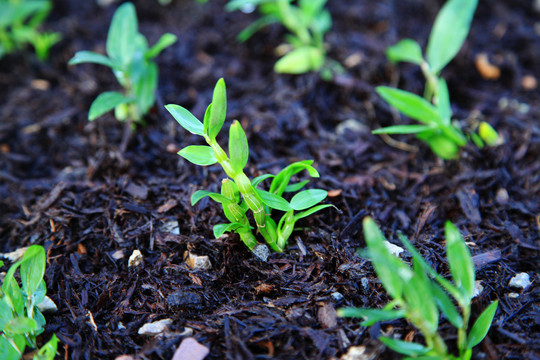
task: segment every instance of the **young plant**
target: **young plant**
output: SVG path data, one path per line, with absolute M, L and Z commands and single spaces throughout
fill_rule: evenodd
M 332 21 L 329 11 L 324 8 L 327 0 L 298 0 L 295 6 L 292 0 L 231 0 L 225 7 L 229 11 L 258 8 L 262 16 L 246 28 L 238 35 L 238 39 L 243 42 L 250 38 L 253 34 L 262 28 L 271 24 L 281 23 L 290 33 L 285 36 L 287 53 L 275 63 L 274 69 L 277 73 L 300 74 L 312 71 L 322 71 L 321 75 L 331 77 L 331 71 L 336 68 L 337 64 L 326 59 L 326 51 L 324 41 L 324 35 L 331 29 Z
M 376 90 L 383 99 L 405 115 L 418 121 L 421 125 L 397 125 L 374 130 L 373 134 L 415 134 L 420 139 L 426 142 L 435 154 L 444 159 L 453 159 L 457 157 L 460 147 L 466 145 L 467 139 L 459 127 L 453 124 L 451 120 L 453 114 L 451 108 L 448 88 L 445 80 L 439 76 L 443 69 L 456 55 L 461 48 L 468 34 L 478 0 L 448 0 L 438 14 L 431 32 L 424 59 L 421 47 L 415 40 L 405 39 L 387 49 L 387 56 L 392 63 L 409 62 L 420 66 L 426 80 L 424 98 L 409 92 L 380 85 Z M 495 141 L 492 132 L 489 139 L 484 137 L 484 133 L 480 131 L 479 136 L 475 134 L 471 135 L 476 145 L 483 146 L 483 142 L 494 144 L 498 142 L 498 136 L 495 131 Z
M 43 279 L 46 263 L 46 254 L 42 246 L 32 245 L 26 251 L 22 259 L 11 266 L 4 278 L 0 292 L 0 359 L 17 360 L 21 358 L 27 346 L 31 348 L 37 348 L 36 337 L 44 331 L 45 319 L 37 306 L 44 300 L 46 293 L 46 286 Z M 56 354 L 58 340 L 54 334 L 51 339 L 35 354 L 34 359 L 45 360 L 53 360 Z M 22 287 L 21 288 L 14 276 L 19 268 Z M 4 263 L 0 261 L 0 268 Z
M 48 57 L 50 48 L 60 40 L 61 36 L 59 33 L 49 32 L 40 32 L 38 29 L 48 15 L 52 7 L 52 3 L 48 0 L 0 0 L 0 59 L 5 55 L 21 49 L 29 43 L 34 47 L 37 58 L 41 61 L 45 61 Z
M 327 197 L 326 190 L 316 189 L 302 190 L 308 181 L 289 184 L 293 176 L 305 170 L 312 177 L 320 177 L 317 171 L 312 165 L 312 160 L 295 162 L 282 170 L 276 175 L 266 174 L 251 180 L 243 173 L 248 161 L 249 149 L 246 135 L 239 122 L 235 120 L 229 129 L 228 156 L 216 139 L 225 121 L 227 104 L 225 82 L 221 78 L 215 86 L 212 102 L 208 107 L 202 122 L 181 106 L 169 104 L 166 108 L 182 127 L 193 134 L 203 137 L 208 146 L 194 145 L 185 147 L 178 154 L 196 165 L 206 166 L 219 163 L 228 177 L 222 181 L 221 193 L 217 193 L 201 190 L 194 193 L 191 198 L 192 206 L 201 199 L 208 196 L 222 205 L 225 217 L 231 222 L 214 226 L 214 234 L 217 238 L 227 231 L 237 232 L 245 245 L 252 250 L 258 244 L 247 214 L 249 210 L 253 215 L 258 231 L 274 251 L 283 251 L 297 221 L 316 212 L 333 205 L 316 205 Z M 266 179 L 272 179 L 268 192 L 257 187 Z M 272 209 L 285 212 L 277 222 L 271 216 Z M 300 191 L 287 201 L 282 194 Z
M 475 271 L 471 255 L 457 227 L 450 222 L 445 223 L 446 251 L 453 282 L 442 277 L 425 261 L 405 236 L 400 236 L 401 241 L 413 257 L 413 269 L 404 263 L 401 259 L 391 254 L 386 245 L 384 236 L 373 220 L 368 217 L 363 220 L 364 235 L 368 248 L 368 252 L 374 268 L 383 286 L 393 300 L 382 309 L 343 308 L 338 311 L 339 315 L 345 317 L 359 317 L 364 319 L 362 326 L 370 326 L 377 322 L 406 318 L 423 334 L 426 345 L 408 342 L 384 336 L 379 338 L 386 346 L 410 359 L 452 360 L 450 359 L 469 360 L 472 354 L 472 348 L 481 342 L 489 330 L 499 302 L 493 301 L 482 313 L 469 330 L 469 324 L 471 312 L 471 301 L 474 293 Z M 457 330 L 457 340 L 458 356 L 450 355 L 446 344 L 438 332 L 439 316 L 440 312 Z
M 146 38 L 138 32 L 138 22 L 135 8 L 133 4 L 129 2 L 121 5 L 116 11 L 111 22 L 106 43 L 107 56 L 90 51 L 78 51 L 69 62 L 70 65 L 85 63 L 94 63 L 104 65 L 110 68 L 124 89 L 124 93 L 113 91 L 101 93 L 94 101 L 90 108 L 88 118 L 92 121 L 107 112 L 114 109 L 116 118 L 121 121 L 128 121 L 129 125 L 133 122 L 142 123 L 143 117 L 154 104 L 158 78 L 158 68 L 153 59 L 165 49 L 175 43 L 177 39 L 175 35 L 167 33 L 162 36 L 155 45 L 149 48 Z

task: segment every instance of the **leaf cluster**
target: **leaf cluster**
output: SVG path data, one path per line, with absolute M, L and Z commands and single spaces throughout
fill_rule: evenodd
M 312 71 L 321 71 L 325 65 L 334 66 L 326 58 L 326 51 L 324 43 L 324 36 L 330 29 L 332 25 L 331 15 L 324 7 L 328 0 L 299 0 L 294 2 L 290 0 L 231 0 L 225 7 L 229 11 L 258 8 L 261 16 L 238 35 L 239 41 L 245 41 L 262 28 L 271 24 L 280 23 L 289 31 L 285 38 L 289 51 L 275 63 L 274 69 L 277 73 L 300 74 Z
M 40 32 L 38 28 L 47 17 L 52 8 L 52 4 L 50 0 L 0 0 L 0 59 L 5 55 L 21 49 L 28 44 L 33 45 L 37 58 L 41 61 L 45 61 L 48 57 L 50 48 L 61 39 L 60 33 L 50 32 Z
M 424 57 L 420 46 L 414 39 L 404 39 L 387 49 L 387 56 L 392 63 L 407 62 L 419 65 L 426 79 L 426 84 L 423 98 L 413 93 L 384 86 L 377 87 L 377 91 L 382 98 L 405 115 L 419 122 L 421 124 L 392 126 L 374 130 L 373 134 L 415 134 L 420 139 L 426 142 L 435 154 L 444 159 L 453 159 L 457 157 L 460 147 L 466 145 L 467 139 L 461 129 L 451 122 L 452 112 L 448 88 L 445 80 L 439 75 L 442 70 L 456 55 L 461 48 L 468 34 L 478 0 L 448 0 L 438 14 L 432 29 Z M 474 143 L 481 147 L 485 141 L 489 146 L 498 143 L 498 135 L 489 124 L 483 122 L 481 127 L 490 129 L 489 133 L 485 131 L 472 135 Z
M 343 308 L 339 310 L 339 316 L 364 318 L 362 325 L 370 326 L 377 322 L 405 318 L 421 331 L 426 341 L 426 345 L 404 341 L 384 336 L 380 337 L 381 341 L 393 350 L 411 358 L 426 359 L 451 359 L 470 360 L 472 352 L 472 348 L 481 342 L 489 330 L 498 305 L 498 300 L 491 303 L 477 319 L 470 330 L 468 328 L 475 281 L 475 271 L 471 255 L 457 227 L 450 222 L 445 223 L 446 253 L 452 277 L 452 282 L 444 278 L 435 271 L 416 250 L 405 236 L 400 235 L 400 240 L 414 258 L 412 268 L 390 252 L 386 246 L 384 236 L 373 220 L 368 217 L 363 220 L 363 230 L 372 264 L 383 286 L 393 300 L 382 309 Z M 458 330 L 458 357 L 449 354 L 446 344 L 437 332 L 440 313 Z
M 291 184 L 291 178 L 304 170 L 312 177 L 319 177 L 319 172 L 312 166 L 313 160 L 295 162 L 282 170 L 276 175 L 268 174 L 262 175 L 251 180 L 243 173 L 249 158 L 249 148 L 246 135 L 239 122 L 235 120 L 229 129 L 228 156 L 216 140 L 225 122 L 227 104 L 225 82 L 221 78 L 215 86 L 212 102 L 206 110 L 202 123 L 186 109 L 178 105 L 170 104 L 165 107 L 184 129 L 195 135 L 202 136 L 208 145 L 191 145 L 180 150 L 178 154 L 196 165 L 205 166 L 219 163 L 228 177 L 222 181 L 220 193 L 199 190 L 192 195 L 191 201 L 193 205 L 206 196 L 211 198 L 222 205 L 224 214 L 230 223 L 215 225 L 214 232 L 216 239 L 229 230 L 238 233 L 244 243 L 252 250 L 257 244 L 248 215 L 249 210 L 253 215 L 258 230 L 272 249 L 280 252 L 284 249 L 297 221 L 331 205 L 316 205 L 327 197 L 326 190 L 316 189 L 303 190 L 308 182 L 307 180 Z M 284 212 L 277 222 L 270 215 L 273 210 Z M 263 181 L 271 179 L 269 190 L 260 189 L 259 186 Z M 284 198 L 284 194 L 296 193 L 289 201 Z
M 44 300 L 46 293 L 46 285 L 43 279 L 46 263 L 45 251 L 42 246 L 32 245 L 26 251 L 22 259 L 11 266 L 4 278 L 0 292 L 0 358 L 7 360 L 19 360 L 27 347 L 36 348 L 36 337 L 44 331 L 45 319 L 37 306 Z M 34 359 L 51 360 L 55 358 L 58 339 L 54 336 L 35 354 Z M 15 274 L 18 269 L 20 273 L 21 287 L 15 278 Z M 0 266 L 4 266 L 1 260 Z
M 138 32 L 138 22 L 135 8 L 132 3 L 128 2 L 118 7 L 113 17 L 108 33 L 106 44 L 107 56 L 91 51 L 78 51 L 69 62 L 70 65 L 85 63 L 91 63 L 100 64 L 111 68 L 118 81 L 124 89 L 124 93 L 113 91 L 102 93 L 94 100 L 90 108 L 88 117 L 91 121 L 109 111 L 114 109 L 116 118 L 121 121 L 130 120 L 128 121 L 142 122 L 142 118 L 154 104 L 158 78 L 158 67 L 153 59 L 165 49 L 175 43 L 177 39 L 175 35 L 168 33 L 162 35 L 155 45 L 149 47 L 148 42 L 144 35 Z

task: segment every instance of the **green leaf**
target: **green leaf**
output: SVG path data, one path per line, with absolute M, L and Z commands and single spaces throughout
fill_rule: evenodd
M 295 221 L 308 216 L 321 210 L 329 207 L 333 207 L 333 205 L 329 204 L 324 204 L 316 206 L 315 206 L 305 211 L 297 213 L 295 216 Z
M 467 348 L 471 349 L 482 341 L 487 334 L 490 328 L 498 306 L 498 300 L 491 303 L 482 313 L 478 318 L 474 324 L 468 336 L 467 344 Z
M 199 190 L 194 193 L 193 194 L 191 198 L 191 203 L 192 207 L 194 205 L 203 198 L 207 196 L 208 196 L 214 200 L 219 203 L 222 203 L 230 200 L 228 199 L 224 196 L 220 194 L 204 190 Z
M 453 280 L 456 286 L 462 293 L 468 303 L 471 301 L 474 290 L 475 276 L 475 271 L 474 266 L 470 252 L 457 227 L 448 220 L 445 224 L 445 232 L 447 252 L 447 256 Z
M 454 142 L 443 135 L 435 135 L 425 139 L 425 140 L 435 154 L 443 159 L 448 160 L 456 159 L 458 155 L 459 149 L 458 145 Z
M 319 174 L 316 169 L 312 166 L 314 160 L 305 160 L 290 164 L 290 165 L 283 169 L 276 175 L 271 184 L 270 188 L 270 192 L 278 195 L 282 195 L 289 183 L 291 177 L 296 174 L 306 169 L 311 177 L 319 177 Z
M 441 124 L 442 119 L 436 107 L 423 98 L 415 94 L 402 90 L 379 85 L 376 89 L 377 93 L 386 101 L 391 105 L 407 116 L 427 125 L 436 124 Z
M 387 48 L 386 53 L 387 57 L 392 63 L 403 62 L 408 62 L 416 64 L 421 65 L 423 61 L 422 51 L 420 46 L 415 40 L 411 39 L 403 39 L 396 44 Z
M 244 228 L 245 227 L 243 224 L 239 223 L 230 223 L 228 224 L 218 224 L 214 225 L 213 230 L 214 237 L 217 239 L 222 236 L 225 232 L 234 231 L 235 231 L 240 228 Z
M 147 59 L 151 59 L 159 55 L 163 50 L 172 45 L 177 41 L 177 37 L 174 35 L 170 33 L 165 33 L 167 34 L 162 35 L 155 45 L 154 45 L 146 52 L 145 57 Z
M 178 155 L 182 156 L 187 160 L 197 165 L 204 166 L 212 165 L 218 162 L 213 151 L 210 146 L 198 145 L 192 145 L 187 147 L 186 147 L 178 152 Z
M 446 82 L 444 79 L 440 78 L 438 82 L 438 97 L 437 106 L 442 119 L 443 124 L 448 125 L 446 126 L 451 126 L 451 122 L 452 112 L 451 107 L 448 87 Z
M 401 309 L 397 310 L 386 310 L 374 309 L 352 308 L 342 308 L 337 311 L 338 316 L 343 317 L 349 317 L 362 318 L 365 320 L 360 324 L 367 327 L 372 325 L 376 323 L 376 322 L 393 320 L 402 318 L 406 316 L 406 311 Z
M 280 22 L 274 15 L 266 15 L 256 20 L 238 34 L 237 38 L 239 42 L 245 42 L 261 29 L 269 25 Z
M 155 100 L 155 92 L 157 88 L 158 80 L 158 68 L 156 64 L 152 62 L 144 65 L 144 69 L 134 87 L 134 91 L 137 99 L 137 103 L 139 107 L 141 112 L 141 116 L 146 114 L 149 110 L 154 104 Z
M 309 183 L 309 180 L 305 180 L 295 184 L 291 184 L 285 187 L 284 193 L 285 192 L 296 192 L 300 190 L 305 187 L 305 185 Z
M 203 124 L 194 116 L 186 109 L 178 105 L 170 104 L 165 106 L 166 109 L 175 119 L 182 127 L 191 133 L 197 135 L 204 136 Z
M 288 211 L 292 210 L 291 205 L 285 199 L 278 195 L 270 193 L 270 192 L 258 189 L 254 189 L 260 197 L 263 202 L 272 209 L 276 209 L 282 211 Z
M 431 131 L 438 128 L 431 125 L 396 125 L 392 126 L 377 129 L 371 132 L 374 134 L 414 134 L 427 131 Z
M 401 354 L 409 356 L 420 356 L 426 354 L 430 349 L 421 344 L 399 340 L 383 336 L 378 339 L 391 349 Z
M 274 178 L 275 176 L 276 175 L 269 174 L 265 174 L 260 176 L 259 176 L 253 179 L 252 182 L 252 186 L 255 187 L 260 183 L 265 180 L 270 178 Z
M 68 65 L 75 65 L 83 63 L 92 63 L 104 65 L 111 68 L 114 68 L 114 64 L 109 58 L 104 55 L 90 51 L 79 51 L 69 60 Z
M 106 45 L 107 53 L 111 59 L 125 66 L 131 63 L 133 60 L 136 48 L 136 44 L 135 39 L 138 33 L 138 24 L 135 7 L 132 3 L 128 2 L 122 5 L 118 8 L 113 16 L 109 30 Z
M 37 324 L 35 320 L 27 317 L 18 317 L 13 319 L 8 323 L 4 327 L 4 331 L 14 334 L 21 334 L 30 333 L 37 329 Z
M 447 294 L 446 294 L 438 284 L 432 283 L 431 286 L 431 292 L 437 305 L 441 311 L 451 324 L 460 329 L 463 325 L 463 320 L 454 304 Z
M 320 69 L 324 63 L 325 57 L 321 49 L 311 46 L 304 46 L 295 49 L 284 56 L 277 61 L 274 67 L 274 71 L 277 73 L 296 74 L 302 74 L 311 71 L 316 71 Z
M 488 123 L 484 121 L 482 121 L 479 126 L 478 133 L 481 139 L 489 146 L 494 146 L 498 144 L 499 142 L 499 135 L 495 129 Z
M 207 120 L 205 115 L 204 124 L 205 132 L 211 139 L 215 139 L 222 127 L 225 121 L 226 117 L 227 106 L 226 89 L 225 83 L 223 78 L 220 78 L 216 84 L 214 89 L 212 101 L 211 106 L 211 111 Z
M 310 190 L 305 190 L 296 194 L 291 200 L 290 204 L 291 208 L 298 211 L 307 209 L 317 204 L 323 200 L 327 197 L 327 191 L 320 189 L 308 189 Z
M 438 73 L 454 58 L 461 48 L 469 32 L 470 27 L 478 1 L 479 0 L 448 0 L 439 12 L 432 28 L 426 51 L 426 59 L 430 66 L 433 73 Z
M 122 104 L 131 102 L 133 100 L 129 98 L 118 92 L 104 92 L 99 95 L 93 102 L 90 108 L 88 118 L 90 122 L 109 111 L 114 109 L 117 106 Z
M 26 251 L 22 259 L 20 269 L 21 281 L 23 292 L 29 295 L 33 295 L 40 286 L 44 275 L 46 263 L 46 256 L 44 248 L 39 245 L 31 245 Z
M 230 127 L 229 136 L 229 154 L 231 165 L 234 171 L 238 173 L 242 172 L 244 168 L 247 164 L 249 155 L 249 150 L 247 138 L 245 133 L 240 123 L 236 119 Z
M 58 339 L 55 334 L 53 334 L 50 340 L 44 345 L 39 349 L 38 353 L 34 356 L 33 360 L 54 360 L 54 359 L 56 355 L 58 343 Z
M 12 338 L 14 344 L 18 347 L 16 349 L 5 336 L 0 336 L 0 358 L 4 360 L 18 360 L 22 359 L 21 354 L 24 353 L 25 345 L 25 340 L 23 335 L 17 335 Z

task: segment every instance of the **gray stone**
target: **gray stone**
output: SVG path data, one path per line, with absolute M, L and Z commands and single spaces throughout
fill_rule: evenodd
M 55 313 L 59 310 L 58 309 L 55 303 L 47 296 L 45 296 L 44 300 L 40 303 L 37 306 L 39 310 L 43 313 Z
M 167 304 L 174 306 L 180 306 L 188 308 L 196 308 L 200 307 L 202 300 L 201 296 L 195 292 L 179 290 L 174 292 L 167 296 Z
M 168 319 L 164 319 L 154 322 L 145 324 L 138 330 L 138 334 L 141 335 L 155 336 L 160 334 L 167 330 L 168 327 L 172 324 L 172 320 L 167 318 Z
M 513 277 L 512 277 L 509 283 L 509 286 L 515 288 L 521 288 L 523 289 L 527 287 L 531 284 L 530 277 L 527 273 L 520 273 Z
M 189 337 L 184 339 L 183 339 L 180 345 L 173 356 L 172 360 L 203 360 L 209 353 L 209 349 L 205 346 L 196 341 L 194 338 Z
M 257 244 L 253 249 L 252 251 L 255 256 L 259 259 L 264 262 L 267 262 L 268 258 L 270 254 L 270 250 L 269 249 L 266 245 L 262 244 Z

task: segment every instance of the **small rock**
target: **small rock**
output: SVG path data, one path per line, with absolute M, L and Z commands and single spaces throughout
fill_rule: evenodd
M 180 345 L 175 352 L 174 356 L 173 356 L 172 360 L 203 360 L 209 353 L 209 349 L 205 346 L 196 341 L 194 338 L 189 337 L 184 339 L 183 339 Z
M 259 259 L 264 262 L 267 262 L 268 258 L 270 254 L 270 250 L 269 249 L 266 245 L 262 244 L 257 244 L 253 249 L 252 251 L 255 256 Z
M 185 327 L 183 331 L 179 333 L 176 334 L 179 336 L 188 337 L 193 336 L 194 332 L 193 328 Z
M 510 298 L 518 298 L 519 296 L 519 294 L 517 293 L 511 292 L 513 293 L 509 293 L 508 296 Z
M 386 247 L 393 255 L 398 256 L 404 251 L 404 249 L 387 241 L 385 241 L 385 245 Z
M 173 221 L 169 221 L 163 224 L 161 228 L 162 231 L 165 232 L 171 233 L 175 235 L 180 235 L 179 223 L 175 220 L 171 220 Z
M 155 322 L 149 323 L 144 324 L 138 331 L 139 336 L 140 335 L 144 335 L 153 336 L 158 335 L 162 333 L 172 324 L 172 320 L 167 318 L 168 319 L 163 319 Z
M 121 322 L 120 321 L 117 325 L 117 329 L 120 330 L 126 330 L 126 329 L 125 325 Z
M 21 259 L 24 255 L 28 247 L 22 247 L 24 248 L 20 248 L 12 252 L 8 253 L 0 253 L 0 258 L 3 258 L 8 260 L 11 262 L 16 262 Z
M 369 130 L 366 125 L 362 124 L 362 123 L 355 119 L 348 119 L 338 124 L 335 131 L 337 135 L 341 137 L 346 136 L 349 134 L 356 134 L 365 133 L 369 131 Z
M 538 81 L 537 80 L 534 76 L 530 75 L 525 75 L 522 79 L 521 81 L 521 85 L 524 90 L 532 90 L 536 89 L 538 85 Z
M 133 267 L 137 266 L 141 264 L 143 260 L 143 257 L 141 253 L 137 248 L 136 250 L 134 250 L 130 257 L 128 261 L 128 267 Z
M 202 300 L 201 296 L 194 292 L 179 290 L 174 292 L 167 296 L 167 304 L 174 306 L 181 306 L 189 308 L 196 308 L 200 306 Z
M 369 290 L 369 280 L 365 277 L 364 276 L 361 280 L 361 284 L 363 289 L 364 289 L 365 292 L 368 292 Z
M 115 360 L 135 360 L 135 358 L 133 356 L 129 355 L 121 355 L 117 357 L 116 356 Z
M 341 293 L 337 292 L 333 292 L 331 295 L 331 296 L 335 301 L 339 301 L 343 299 L 344 297 Z
M 478 280 L 476 281 L 475 282 L 472 297 L 473 298 L 481 294 L 484 289 L 484 288 L 482 285 L 482 281 Z
M 487 53 L 481 53 L 476 56 L 475 61 L 475 65 L 477 70 L 484 79 L 489 80 L 495 80 L 499 78 L 501 74 L 501 72 L 499 68 L 491 63 L 490 62 Z
M 45 296 L 44 300 L 40 303 L 37 306 L 39 310 L 43 313 L 55 313 L 59 310 L 54 302 L 54 301 L 47 296 Z
M 496 200 L 498 204 L 503 205 L 508 203 L 509 199 L 509 195 L 506 189 L 502 188 L 499 188 L 496 193 Z
M 111 253 L 110 252 L 111 257 L 116 260 L 119 260 L 125 257 L 124 251 L 121 249 L 119 249 L 115 251 Z
M 322 326 L 322 328 L 327 328 L 325 329 L 332 328 L 336 326 L 337 326 L 337 313 L 333 306 L 329 303 L 325 303 L 319 308 L 317 316 L 319 321 L 319 322 Z
M 517 288 L 521 288 L 523 289 L 527 287 L 531 284 L 530 277 L 527 273 L 520 273 L 510 279 L 509 285 L 510 287 Z
M 346 354 L 341 357 L 340 360 L 371 360 L 372 358 L 368 352 L 366 351 L 366 347 L 364 346 L 350 346 Z
M 212 266 L 209 257 L 205 255 L 206 256 L 198 256 L 186 251 L 184 254 L 184 258 L 187 265 L 193 270 L 208 270 L 212 268 Z

